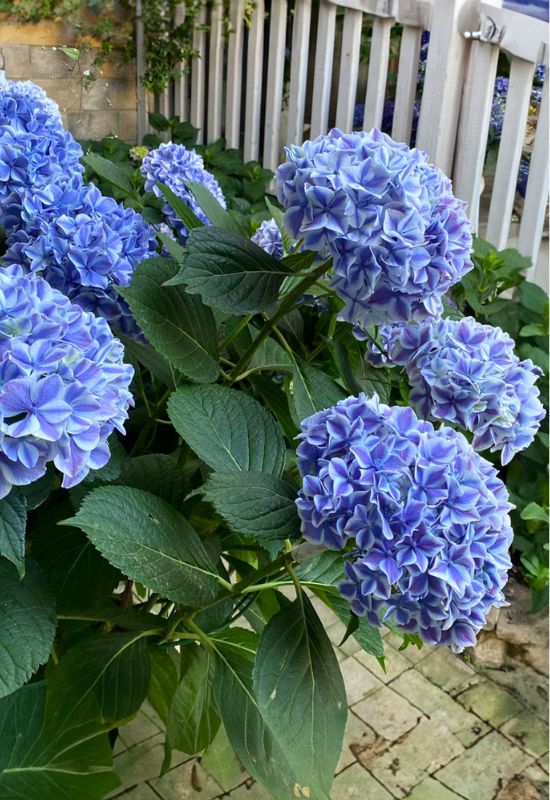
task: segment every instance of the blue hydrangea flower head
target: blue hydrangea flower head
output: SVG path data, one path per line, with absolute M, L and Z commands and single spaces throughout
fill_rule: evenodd
M 274 218 L 273 219 L 263 221 L 251 239 L 255 243 L 274 258 L 279 259 L 283 258 L 284 248 L 281 232 Z
M 59 178 L 82 174 L 83 168 L 79 161 L 83 151 L 69 132 L 64 130 L 57 106 L 49 100 L 41 89 L 33 84 L 8 81 L 4 78 L 0 83 L 0 224 L 7 229 L 18 225 L 17 217 L 6 218 L 3 210 L 7 203 L 13 212 L 15 205 L 12 199 L 22 192 L 36 190 Z
M 38 276 L 25 274 L 17 266 L 0 269 L 0 304 L 2 311 L 0 322 L 0 497 L 6 496 L 13 487 L 31 483 L 43 475 L 49 462 L 53 462 L 63 475 L 63 487 L 68 488 L 80 482 L 90 470 L 102 467 L 111 457 L 107 440 L 115 428 L 122 433 L 132 399 L 129 388 L 133 375 L 132 367 L 123 363 L 123 347 L 110 331 L 106 321 L 84 311 Z
M 11 233 L 7 242 L 8 248 L 4 258 L 5 263 L 21 266 L 25 272 L 39 272 L 50 284 L 83 308 L 105 318 L 117 330 L 128 335 L 139 336 L 139 332 L 126 303 L 116 291 L 115 286 L 128 286 L 137 264 L 157 253 L 156 232 L 137 212 L 118 203 L 112 198 L 104 196 L 94 184 L 83 185 L 78 175 L 68 181 L 54 182 L 37 192 L 25 193 L 21 200 L 21 216 L 25 228 Z
M 188 149 L 183 145 L 170 142 L 161 144 L 158 148 L 152 150 L 144 157 L 140 168 L 145 180 L 145 190 L 154 192 L 158 198 L 165 198 L 157 184 L 161 183 L 167 186 L 190 207 L 197 217 L 206 224 L 210 224 L 208 219 L 187 187 L 186 182 L 200 183 L 206 187 L 220 204 L 225 208 L 225 199 L 218 183 L 214 176 L 205 169 L 203 160 L 193 149 Z M 176 230 L 182 244 L 186 241 L 188 234 L 187 229 L 177 216 L 169 203 L 165 202 L 163 210 L 169 225 Z
M 345 303 L 340 317 L 360 327 L 429 317 L 442 313 L 441 296 L 472 267 L 470 256 L 472 237 L 464 203 L 453 196 L 451 184 L 441 171 L 429 164 L 424 153 L 395 142 L 379 130 L 347 134 L 335 129 L 328 134 L 286 149 L 288 161 L 277 169 L 278 197 L 285 209 L 285 225 L 296 239 L 303 239 L 305 248 L 333 258 L 332 287 Z
M 501 460 L 504 465 L 519 451 L 531 445 L 545 414 L 535 382 L 543 372 L 528 359 L 521 362 L 514 352 L 514 341 L 501 328 L 480 324 L 469 316 L 460 320 L 427 320 L 419 324 L 390 327 L 380 332 L 391 362 L 405 367 L 412 389 L 409 399 L 423 418 L 433 417 L 455 423 L 474 434 L 473 447 L 480 450 L 502 451 Z
M 474 643 L 491 607 L 505 604 L 503 589 L 511 563 L 507 552 L 512 539 L 507 492 L 494 467 L 473 450 L 463 435 L 445 426 L 436 431 L 430 422 L 419 420 L 411 408 L 387 406 L 362 394 L 339 402 L 336 406 L 315 414 L 302 422 L 297 455 L 303 482 L 297 501 L 303 536 L 310 541 L 344 553 L 344 578 L 339 588 L 354 612 L 376 625 L 388 620 L 404 632 L 419 635 L 425 643 L 447 645 L 457 652 Z

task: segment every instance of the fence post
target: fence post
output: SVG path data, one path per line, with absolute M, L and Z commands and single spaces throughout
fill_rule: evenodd
M 136 49 L 136 85 L 137 107 L 137 133 L 138 143 L 140 143 L 147 131 L 147 120 L 146 93 L 142 82 L 142 78 L 145 70 L 144 47 L 144 32 L 142 14 L 142 0 L 136 0 L 135 21 Z
M 449 175 L 452 167 L 468 44 L 461 34 L 466 29 L 472 30 L 479 16 L 474 13 L 477 4 L 472 0 L 438 0 L 433 5 L 432 18 L 425 79 L 416 143 L 417 147 L 427 152 L 432 162 Z

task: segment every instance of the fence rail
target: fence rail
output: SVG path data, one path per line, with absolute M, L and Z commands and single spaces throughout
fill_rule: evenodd
M 517 177 L 524 141 L 535 66 L 548 63 L 548 30 L 545 22 L 498 7 L 499 0 L 492 3 L 475 0 L 257 0 L 249 24 L 244 23 L 244 0 L 230 0 L 231 34 L 224 35 L 224 0 L 217 0 L 201 10 L 193 45 L 201 56 L 157 98 L 138 90 L 139 134 L 147 132 L 147 110 L 157 110 L 189 119 L 200 131 L 199 142 L 225 137 L 229 146 L 242 148 L 246 160 L 259 160 L 271 170 L 282 160 L 282 147 L 328 131 L 332 127 L 369 129 L 382 124 L 385 100 L 394 99 L 391 133 L 397 139 L 411 143 L 416 104 L 420 101 L 416 145 L 427 152 L 431 160 L 453 178 L 456 194 L 468 202 L 471 223 L 499 248 L 505 246 L 511 231 Z M 540 249 L 548 197 L 548 81 L 543 91 L 517 245 L 535 264 Z M 497 62 L 501 50 L 510 56 L 510 83 L 492 191 L 485 221 L 479 208 Z M 417 76 L 423 30 L 431 32 L 421 93 Z M 137 0 L 138 72 L 143 70 L 143 33 Z M 185 18 L 185 3 L 179 3 L 176 22 Z M 536 279 L 546 283 L 547 276 L 538 274 Z

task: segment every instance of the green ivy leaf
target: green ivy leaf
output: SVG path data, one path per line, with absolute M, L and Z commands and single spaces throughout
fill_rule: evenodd
M 56 622 L 53 597 L 41 570 L 31 561 L 27 561 L 25 577 L 20 578 L 14 566 L 6 560 L 0 558 L 0 698 L 10 694 L 23 685 L 39 667 L 47 661 L 55 634 Z
M 77 514 L 62 524 L 81 528 L 101 553 L 130 579 L 139 581 L 152 590 L 176 602 L 192 607 L 207 603 L 215 597 L 219 588 L 216 571 L 201 541 L 189 523 L 172 507 L 156 496 L 142 490 L 119 486 L 105 486 L 94 490 L 86 496 Z
M 211 743 L 220 725 L 220 719 L 213 700 L 214 682 L 214 655 L 204 647 L 188 646 L 183 653 L 186 662 L 182 678 L 176 690 L 169 711 L 167 725 L 167 747 L 192 755 L 201 752 Z
M 294 772 L 298 776 L 297 783 L 301 794 L 295 793 L 297 797 L 329 798 L 333 777 L 341 750 L 347 714 L 347 703 L 344 684 L 332 645 L 311 603 L 305 594 L 301 593 L 293 603 L 276 614 L 267 625 L 261 636 L 253 673 L 253 684 L 260 712 L 275 737 L 284 744 L 284 751 Z
M 13 488 L 9 494 L 0 501 L 0 556 L 3 556 L 13 563 L 22 578 L 25 572 L 25 534 L 27 515 L 26 498 L 17 488 Z
M 281 475 L 284 466 L 285 446 L 281 430 L 272 416 L 254 399 L 242 392 L 219 386 L 188 386 L 181 387 L 171 395 L 168 404 L 168 413 L 176 430 L 200 458 L 214 470 L 223 471 L 255 471 Z
M 282 540 L 295 537 L 299 534 L 300 524 L 295 505 L 297 490 L 291 483 L 264 473 L 239 471 L 241 472 L 215 472 L 211 474 L 201 489 L 207 499 L 233 531 L 261 540 Z
M 119 291 L 127 301 L 136 320 L 153 346 L 168 360 L 171 365 L 192 380 L 207 382 L 215 381 L 219 372 L 217 357 L 217 334 L 215 321 L 211 311 L 197 297 L 192 297 L 180 287 L 162 285 L 173 275 L 178 266 L 170 259 L 154 258 L 141 263 L 135 271 L 131 285 Z
M 188 293 L 199 294 L 205 304 L 232 314 L 243 314 L 261 311 L 269 308 L 276 302 L 282 281 L 290 272 L 289 268 L 270 256 L 250 240 L 230 232 L 207 226 L 194 229 L 187 240 L 187 255 L 179 273 L 168 285 L 186 284 Z

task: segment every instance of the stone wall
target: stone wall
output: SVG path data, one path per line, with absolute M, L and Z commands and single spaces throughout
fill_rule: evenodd
M 8 78 L 14 80 L 31 80 L 43 87 L 50 97 L 59 104 L 66 126 L 78 139 L 97 138 L 112 134 L 130 142 L 135 142 L 137 133 L 136 88 L 135 66 L 133 62 L 124 62 L 119 53 L 114 53 L 102 67 L 97 78 L 88 90 L 83 88 L 82 74 L 93 60 L 94 50 L 83 53 L 78 62 L 66 56 L 58 47 L 75 45 L 74 30 L 66 25 L 46 21 L 35 24 L 20 24 L 8 15 L 0 15 L 0 68 L 4 69 Z

